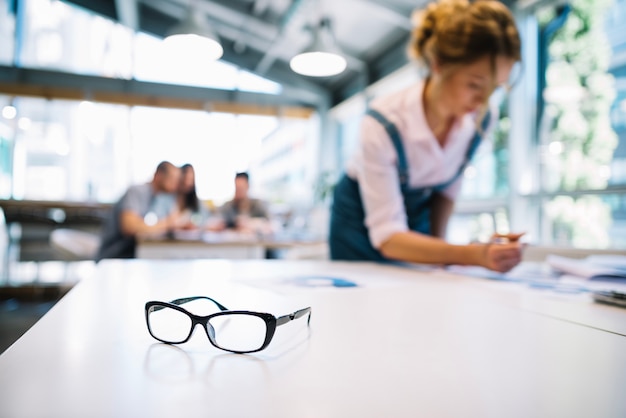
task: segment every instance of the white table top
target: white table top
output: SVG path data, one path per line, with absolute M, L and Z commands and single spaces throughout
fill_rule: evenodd
M 425 272 L 376 264 L 314 261 L 200 261 L 106 260 L 99 264 L 96 277 L 81 282 L 13 346 L 0 356 L 0 417 L 382 417 L 626 417 L 626 338 L 618 328 L 626 321 L 626 310 L 589 303 L 580 298 L 549 300 L 566 305 L 589 323 L 573 321 L 571 312 L 537 303 L 529 305 L 528 300 L 548 300 L 542 295 L 531 295 L 509 283 L 485 286 L 484 281 L 438 272 Z M 311 328 L 301 319 L 278 328 L 274 340 L 266 350 L 252 355 L 235 355 L 215 349 L 198 329 L 189 343 L 171 347 L 154 341 L 146 330 L 143 306 L 147 300 L 168 300 L 190 295 L 210 295 L 231 309 L 247 309 L 282 314 L 307 306 L 312 306 Z M 356 282 L 358 287 L 302 286 L 305 277 L 339 277 Z

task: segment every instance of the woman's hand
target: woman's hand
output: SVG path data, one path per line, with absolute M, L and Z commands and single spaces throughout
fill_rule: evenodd
M 521 262 L 523 248 L 524 244 L 520 243 L 520 239 L 525 233 L 517 233 L 501 234 L 495 233 L 487 244 L 484 244 L 483 259 L 482 266 L 498 272 L 508 272 Z
M 492 270 L 504 273 L 509 271 L 521 262 L 523 248 L 523 244 L 516 240 L 504 243 L 492 242 L 484 245 L 484 262 L 483 266 Z

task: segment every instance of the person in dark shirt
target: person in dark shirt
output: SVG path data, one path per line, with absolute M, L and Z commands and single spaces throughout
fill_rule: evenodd
M 233 199 L 227 202 L 220 208 L 220 212 L 223 219 L 225 228 L 236 229 L 242 231 L 256 230 L 253 232 L 269 232 L 269 217 L 266 204 L 262 200 L 249 197 L 249 175 L 245 172 L 236 173 L 235 180 L 235 193 Z
M 138 234 L 163 233 L 177 228 L 181 222 L 180 213 L 177 208 L 175 194 L 180 184 L 181 170 L 166 160 L 158 165 L 151 181 L 144 184 L 131 186 L 113 207 L 102 228 L 100 246 L 96 257 L 96 261 L 108 258 L 135 258 L 136 238 Z

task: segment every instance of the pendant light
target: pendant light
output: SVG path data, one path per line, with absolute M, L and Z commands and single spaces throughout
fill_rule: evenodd
M 178 50 L 191 49 L 200 54 L 205 58 L 211 60 L 217 60 L 223 56 L 223 48 L 216 33 L 211 28 L 208 22 L 202 13 L 194 7 L 190 6 L 185 17 L 168 31 L 166 35 L 165 42 Z
M 313 34 L 313 42 L 309 47 L 299 54 L 293 57 L 290 62 L 290 66 L 293 71 L 303 75 L 317 77 L 324 77 L 337 75 L 344 71 L 347 65 L 346 59 L 342 56 L 335 42 L 334 36 L 332 32 L 330 19 L 326 17 L 319 20 L 318 25 L 312 28 Z

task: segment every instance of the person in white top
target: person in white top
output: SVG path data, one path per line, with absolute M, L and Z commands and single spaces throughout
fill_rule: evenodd
M 510 270 L 521 261 L 522 245 L 519 241 L 520 234 L 509 234 L 499 237 L 499 243 L 454 245 L 444 241 L 446 227 L 461 185 L 463 169 L 472 156 L 482 137 L 497 119 L 497 111 L 488 107 L 488 100 L 495 89 L 507 83 L 513 67 L 520 59 L 520 38 L 510 11 L 499 1 L 441 0 L 414 14 L 415 25 L 409 50 L 428 72 L 425 79 L 401 91 L 373 101 L 362 123 L 359 144 L 355 153 L 347 165 L 345 174 L 335 187 L 329 238 L 331 258 L 339 260 L 403 261 L 422 263 L 479 265 L 501 272 Z

